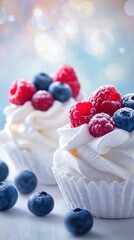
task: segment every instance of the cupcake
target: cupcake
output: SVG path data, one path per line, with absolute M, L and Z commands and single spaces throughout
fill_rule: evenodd
M 1 158 L 3 157 L 10 167 L 10 180 L 15 176 L 16 172 L 26 169 L 28 169 L 34 172 L 38 178 L 38 181 L 44 184 L 55 184 L 56 182 L 51 169 L 52 165 L 53 155 L 58 146 L 58 137 L 57 128 L 64 126 L 68 121 L 68 112 L 70 108 L 78 99 L 82 97 L 80 84 L 73 68 L 69 66 L 63 66 L 52 78 L 43 72 L 35 76 L 32 82 L 29 82 L 23 79 L 16 80 L 12 85 L 9 92 L 9 100 L 10 104 L 4 109 L 5 118 L 6 122 L 4 128 L 0 133 L 1 150 L 2 154 Z
M 70 109 L 69 116 L 70 122 L 66 125 L 58 130 L 60 138 L 59 141 L 59 146 L 54 155 L 53 168 L 53 172 L 60 189 L 66 202 L 71 209 L 80 208 L 89 210 L 95 218 L 129 218 L 134 217 L 134 146 L 134 93 L 126 94 L 123 98 L 114 86 L 108 85 L 99 88 L 91 94 L 88 100 L 86 101 L 75 103 Z

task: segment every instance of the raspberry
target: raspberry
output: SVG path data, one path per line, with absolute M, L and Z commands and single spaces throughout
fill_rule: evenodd
M 82 101 L 84 102 L 79 102 L 77 103 L 73 106 L 71 108 L 69 112 L 69 116 L 72 129 L 73 128 L 74 128 L 86 123 L 90 123 L 89 122 L 92 117 L 96 112 L 95 108 L 93 108 L 93 106 L 91 102 L 87 101 Z
M 22 105 L 26 102 L 31 100 L 33 95 L 36 91 L 36 89 L 33 84 L 23 79 L 19 79 L 15 81 L 12 85 L 9 92 L 9 102 L 10 102 L 16 105 Z
M 114 112 L 120 108 L 121 108 L 122 98 L 120 94 L 115 88 L 115 87 L 110 85 L 106 85 L 99 88 L 94 92 L 90 95 L 89 100 L 90 101 L 91 101 L 96 109 L 97 113 L 103 112 L 108 114 L 112 116 L 113 116 Z
M 114 122 L 112 117 L 109 115 L 105 113 L 97 113 L 99 114 L 95 114 L 90 121 L 88 125 L 89 131 L 91 135 L 95 137 L 99 137 L 104 135 L 112 131 L 113 131 L 113 130 L 115 126 L 115 122 Z
M 32 104 L 36 110 L 46 111 L 53 105 L 54 99 L 52 95 L 48 92 L 44 90 L 40 90 L 38 91 L 33 95 L 32 100 Z
M 71 88 L 73 97 L 76 98 L 78 96 L 80 89 L 80 84 L 77 77 L 75 72 L 73 68 L 69 66 L 65 65 L 66 66 L 61 67 L 52 79 L 54 80 L 52 81 L 57 81 L 68 84 L 70 87 Z

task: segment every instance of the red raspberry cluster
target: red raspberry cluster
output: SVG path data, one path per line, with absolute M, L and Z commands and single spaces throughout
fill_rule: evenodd
M 17 105 L 22 105 L 26 102 L 31 100 L 32 98 L 32 97 L 36 91 L 36 90 L 35 86 L 31 83 L 23 79 L 19 79 L 15 81 L 12 85 L 9 92 L 9 101 L 14 104 Z
M 74 99 L 75 98 L 78 96 L 80 89 L 80 84 L 77 77 L 75 72 L 73 68 L 67 65 L 66 65 L 62 67 L 58 70 L 58 71 L 53 78 L 53 81 L 61 81 L 59 82 L 67 83 L 70 87 L 72 91 Z
M 69 114 L 70 118 L 71 127 L 73 127 L 73 128 L 81 125 L 85 123 L 89 123 L 90 120 L 96 112 L 96 109 L 94 108 L 92 103 L 88 101 L 82 101 L 84 102 L 79 102 L 75 104 L 75 105 L 71 107 Z
M 19 79 L 14 82 L 13 83 L 10 89 L 9 94 L 9 102 L 10 102 L 16 105 L 23 105 L 26 101 L 31 101 L 35 109 L 43 111 L 47 111 L 53 104 L 54 100 L 54 97 L 48 92 L 48 88 L 47 90 L 42 90 L 42 86 L 41 85 L 41 89 L 37 89 L 37 88 L 35 84 L 24 79 Z M 73 68 L 69 66 L 63 66 L 63 67 L 58 70 L 58 71 L 52 79 L 52 82 L 57 81 L 62 83 L 66 83 L 71 88 L 73 97 L 76 98 L 79 93 L 80 89 L 80 84 Z M 48 81 L 48 75 L 47 78 L 45 74 L 43 75 L 46 77 L 46 81 Z
M 119 92 L 118 93 L 114 86 L 108 85 L 98 88 L 95 92 L 94 92 L 90 95 L 89 100 L 90 101 L 91 101 L 96 109 L 97 113 L 101 113 L 102 112 L 107 113 L 111 116 L 113 116 L 114 112 L 120 108 L 121 108 L 122 98 Z
M 121 107 L 122 102 L 122 98 L 120 94 L 115 88 L 115 87 L 110 85 L 106 85 L 99 88 L 94 92 L 92 93 L 88 99 L 88 101 L 76 103 L 75 105 L 71 107 L 69 114 L 70 122 L 72 128 L 77 127 L 85 123 L 88 124 L 89 132 L 95 137 L 103 136 L 104 135 L 109 132 L 110 132 L 114 129 L 115 125 L 115 124 L 112 117 L 115 112 Z

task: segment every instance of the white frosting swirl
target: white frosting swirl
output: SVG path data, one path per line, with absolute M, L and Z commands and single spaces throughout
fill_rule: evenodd
M 52 107 L 46 111 L 35 110 L 30 101 L 26 102 L 23 106 L 17 106 L 12 104 L 8 106 L 3 110 L 6 116 L 6 122 L 4 130 L 2 134 L 2 139 L 4 143 L 13 144 L 15 148 L 19 148 L 23 151 L 32 151 L 36 152 L 40 154 L 44 154 L 44 156 L 53 154 L 53 153 L 58 146 L 58 141 L 59 137 L 57 132 L 57 128 L 64 126 L 68 122 L 68 118 L 67 118 L 70 107 L 74 104 L 75 101 L 72 97 L 70 100 L 64 103 L 58 101 L 54 101 L 54 103 Z
M 92 180 L 99 181 L 104 180 L 109 182 L 114 180 L 121 181 L 128 179 L 134 180 L 134 130 L 130 133 L 124 130 L 115 128 L 113 131 L 101 137 L 96 138 L 90 135 L 87 124 L 82 125 L 76 128 L 71 128 L 69 124 L 59 129 L 58 132 L 60 136 L 60 147 L 55 156 L 55 160 L 58 161 L 58 158 L 63 159 L 59 163 L 62 174 L 72 172 L 73 171 L 74 176 L 78 175 L 86 178 L 90 181 Z

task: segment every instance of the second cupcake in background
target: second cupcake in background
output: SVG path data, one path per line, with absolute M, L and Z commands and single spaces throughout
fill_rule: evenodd
M 73 68 L 69 66 L 63 66 L 58 71 L 53 78 L 44 73 L 41 73 L 35 76 L 32 83 L 22 79 L 16 80 L 12 85 L 9 92 L 9 106 L 5 107 L 4 112 L 6 120 L 5 127 L 0 133 L 0 142 L 4 153 L 0 158 L 4 157 L 10 167 L 10 175 L 12 179 L 15 174 L 22 170 L 31 170 L 36 174 L 38 181 L 44 184 L 56 184 L 51 168 L 52 166 L 53 153 L 58 148 L 58 138 L 57 129 L 65 125 L 68 121 L 68 112 L 71 106 L 76 102 L 78 98 L 82 96 L 80 83 Z

